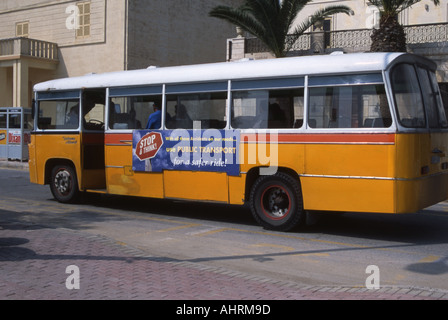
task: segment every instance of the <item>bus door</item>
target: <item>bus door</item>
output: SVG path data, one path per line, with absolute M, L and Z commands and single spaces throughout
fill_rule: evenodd
M 82 94 L 82 132 L 81 139 L 82 143 L 81 154 L 81 160 L 82 172 L 80 182 L 80 186 L 82 190 L 98 190 L 106 189 L 105 172 L 105 124 L 105 89 L 96 89 L 94 90 L 84 90 Z

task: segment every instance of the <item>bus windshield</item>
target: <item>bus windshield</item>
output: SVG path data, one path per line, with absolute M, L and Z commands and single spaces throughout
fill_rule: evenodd
M 443 104 L 441 100 L 434 72 L 422 67 L 409 64 L 399 64 L 392 70 L 391 79 L 395 103 L 397 110 L 399 123 L 404 127 L 411 128 L 426 128 L 428 123 L 430 128 L 446 128 L 448 124 Z

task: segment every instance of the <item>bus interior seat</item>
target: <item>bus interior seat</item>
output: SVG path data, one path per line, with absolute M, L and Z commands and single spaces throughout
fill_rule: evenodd
M 114 123 L 113 128 L 114 129 L 128 129 L 128 127 L 129 127 L 127 123 Z
M 294 125 L 293 128 L 301 128 L 303 125 L 304 120 L 302 119 L 297 119 L 294 121 Z
M 311 128 L 317 128 L 317 123 L 316 119 L 309 119 L 308 122 L 308 126 Z
M 330 122 L 329 120 L 328 128 L 338 128 L 339 126 L 337 121 L 335 121 L 331 120 Z
M 365 119 L 363 127 L 381 128 L 388 127 L 392 124 L 391 119 L 384 118 L 386 119 L 380 118 L 368 118 L 366 119 Z
M 227 122 L 216 119 L 210 119 L 206 120 L 200 120 L 201 122 L 201 128 L 204 129 L 224 129 L 226 125 L 226 123 Z
M 256 118 L 252 116 L 239 116 L 232 119 L 232 127 L 237 128 L 243 128 L 241 129 L 248 128 L 253 128 L 255 121 Z

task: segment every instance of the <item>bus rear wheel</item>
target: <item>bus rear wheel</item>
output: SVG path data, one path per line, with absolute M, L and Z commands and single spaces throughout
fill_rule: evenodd
M 250 208 L 255 219 L 260 225 L 266 229 L 280 231 L 289 231 L 303 223 L 305 215 L 303 208 L 303 204 L 300 183 L 295 179 L 289 175 L 284 173 L 279 172 L 271 176 L 261 176 L 255 182 L 251 190 L 250 199 Z
M 51 177 L 50 188 L 53 195 L 56 200 L 63 203 L 70 203 L 74 202 L 78 199 L 79 193 L 78 184 L 76 175 L 75 171 L 72 166 L 68 165 L 56 165 L 52 170 Z

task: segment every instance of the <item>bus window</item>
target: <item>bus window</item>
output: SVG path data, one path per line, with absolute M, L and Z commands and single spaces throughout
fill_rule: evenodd
M 437 106 L 439 113 L 439 118 L 441 127 L 446 128 L 448 127 L 448 121 L 445 106 L 442 99 L 439 86 L 437 81 L 436 74 L 433 72 L 428 71 L 428 73 L 430 80 L 432 89 L 434 93 L 434 99 L 436 100 Z
M 357 86 L 323 87 L 314 87 L 309 89 L 309 119 L 308 123 L 311 128 L 386 128 L 391 126 L 392 120 L 387 99 L 383 85 L 355 85 Z
M 117 97 L 115 97 L 110 99 L 109 108 L 109 129 L 117 130 L 122 129 L 143 129 L 146 125 L 150 114 L 154 112 L 153 104 L 161 104 L 162 99 L 161 95 L 152 95 L 150 96 Z
M 38 123 L 38 129 L 46 130 L 57 129 L 79 129 L 79 99 L 74 99 L 70 100 L 63 100 L 41 101 L 39 102 Z
M 447 121 L 444 108 L 440 98 L 437 82 L 430 78 L 428 70 L 421 67 L 417 67 L 417 70 L 421 86 L 424 101 L 428 117 L 429 128 L 434 128 L 447 127 Z
M 210 92 L 207 93 L 175 94 L 167 95 L 166 118 L 166 127 L 169 129 L 189 129 L 198 128 L 207 129 L 211 128 L 216 129 L 224 129 L 226 126 L 226 112 L 227 92 Z
M 253 128 L 270 128 L 274 129 L 289 128 L 299 128 L 303 126 L 304 104 L 304 88 L 298 88 L 296 89 L 270 90 L 257 90 L 237 91 L 232 94 L 233 101 L 232 110 L 232 127 L 240 129 Z
M 404 127 L 417 128 L 422 128 L 426 127 L 426 123 L 422 95 L 418 83 L 417 75 L 413 65 L 407 64 L 401 64 L 392 69 L 391 80 L 395 103 L 397 108 L 399 121 Z
M 84 92 L 83 97 L 83 103 L 82 107 L 83 111 L 83 120 L 84 128 L 88 130 L 103 131 L 104 129 L 105 115 L 104 117 L 105 101 L 105 94 L 104 90 L 94 90 Z

